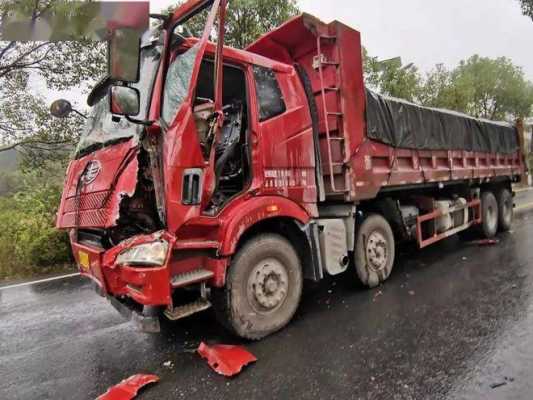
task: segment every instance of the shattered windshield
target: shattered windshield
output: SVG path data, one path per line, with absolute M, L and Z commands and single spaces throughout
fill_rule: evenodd
M 113 144 L 133 138 L 138 138 L 142 131 L 143 127 L 142 125 L 129 122 L 126 118 L 116 116 L 114 119 L 109 109 L 109 98 L 106 94 L 94 106 L 89 116 L 86 121 L 82 134 L 75 153 L 78 158 L 104 147 Z M 149 45 L 141 50 L 141 70 L 139 82 L 131 85 L 139 90 L 140 94 L 140 112 L 135 118 L 141 120 L 146 119 L 149 109 L 151 95 L 161 54 L 161 47 L 158 45 Z
M 170 66 L 168 70 L 164 92 L 164 99 L 162 113 L 162 120 L 168 125 L 170 125 L 178 110 L 185 100 L 190 88 L 192 76 L 195 60 L 199 50 L 199 44 L 197 44 L 178 56 L 177 56 Z

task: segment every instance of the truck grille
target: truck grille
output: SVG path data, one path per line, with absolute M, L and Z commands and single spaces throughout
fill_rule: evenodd
M 92 193 L 82 194 L 78 196 L 73 196 L 66 199 L 61 220 L 61 225 L 63 228 L 82 227 L 104 227 L 107 221 L 109 211 L 106 207 L 108 199 L 109 199 L 110 191 L 101 191 Z
M 77 210 L 81 211 L 86 210 L 92 210 L 99 209 L 105 206 L 106 201 L 109 197 L 110 191 L 101 191 L 92 193 L 82 194 L 78 196 L 74 196 L 66 199 L 64 210 L 65 213 L 69 213 L 74 212 Z

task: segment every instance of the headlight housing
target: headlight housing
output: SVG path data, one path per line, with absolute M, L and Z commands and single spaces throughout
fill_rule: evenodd
M 154 242 L 137 245 L 125 250 L 119 254 L 116 260 L 116 264 L 123 265 L 146 266 L 160 266 L 164 265 L 166 259 L 168 248 L 168 243 L 162 240 Z

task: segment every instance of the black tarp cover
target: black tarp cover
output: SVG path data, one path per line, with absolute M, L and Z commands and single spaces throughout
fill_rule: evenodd
M 398 148 L 426 150 L 461 150 L 494 153 L 503 153 L 507 154 L 516 152 L 519 148 L 517 131 L 515 127 L 507 123 L 478 119 L 453 111 L 424 107 L 402 100 L 383 96 L 366 89 L 366 103 L 367 137 Z

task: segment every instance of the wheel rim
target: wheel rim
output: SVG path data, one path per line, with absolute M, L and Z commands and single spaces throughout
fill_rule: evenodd
M 247 288 L 247 293 L 248 299 L 252 307 L 259 313 L 267 313 L 277 310 L 284 302 L 288 293 L 289 283 L 289 279 L 287 271 L 284 265 L 276 259 L 272 258 L 268 258 L 261 261 L 254 266 L 249 276 Z
M 387 240 L 384 234 L 379 231 L 373 231 L 368 237 L 366 245 L 366 255 L 369 267 L 373 270 L 377 272 L 385 269 L 388 261 Z

